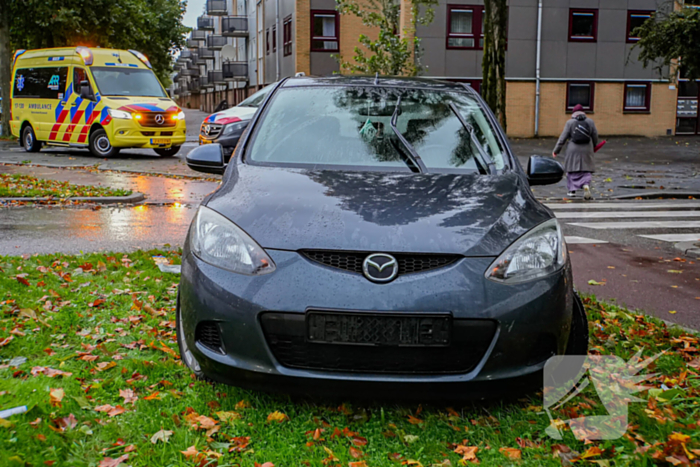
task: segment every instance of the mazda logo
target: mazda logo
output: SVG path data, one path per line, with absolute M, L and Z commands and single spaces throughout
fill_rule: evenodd
M 398 264 L 396 259 L 392 255 L 381 253 L 375 253 L 366 257 L 363 262 L 363 272 L 366 278 L 374 282 L 384 283 L 395 279 L 398 273 Z
M 165 119 L 163 115 L 161 114 L 157 114 L 155 117 L 155 122 L 160 125 L 162 125 L 165 121 Z

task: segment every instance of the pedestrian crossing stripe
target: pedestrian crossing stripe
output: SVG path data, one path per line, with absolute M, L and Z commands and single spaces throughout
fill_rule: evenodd
M 665 228 L 675 229 L 678 228 L 700 228 L 700 221 L 642 221 L 638 222 L 603 222 L 581 223 L 568 223 L 571 225 L 595 229 L 642 229 Z
M 669 234 L 647 235 L 638 235 L 641 237 L 656 240 L 675 243 L 682 242 L 691 242 L 700 241 L 700 233 L 694 233 L 686 234 L 682 233 L 680 234 Z
M 581 244 L 606 244 L 610 242 L 595 239 L 577 236 L 565 236 L 565 240 L 568 245 Z
M 700 217 L 700 210 L 695 211 L 615 211 L 575 212 L 563 212 L 555 214 L 557 218 L 564 219 L 588 219 L 611 218 L 663 218 L 667 217 L 672 218 L 691 218 Z

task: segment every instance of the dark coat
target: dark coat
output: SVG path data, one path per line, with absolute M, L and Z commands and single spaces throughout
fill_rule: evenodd
M 591 130 L 591 141 L 587 144 L 576 144 L 570 141 L 568 143 L 564 165 L 565 172 L 595 172 L 594 153 L 594 147 L 598 144 L 599 140 L 597 129 L 593 120 L 586 116 L 585 120 Z M 558 155 L 567 141 L 571 139 L 573 127 L 578 121 L 576 117 L 580 115 L 586 115 L 581 112 L 575 112 L 570 120 L 566 124 L 553 152 L 554 154 Z

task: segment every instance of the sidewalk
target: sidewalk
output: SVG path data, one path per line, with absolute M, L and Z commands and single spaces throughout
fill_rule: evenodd
M 613 199 L 623 197 L 635 197 L 658 193 L 666 197 L 688 198 L 691 194 L 700 199 L 700 137 L 665 137 L 653 138 L 631 137 L 602 137 L 609 142 L 594 156 L 597 170 L 593 176 L 593 194 L 595 199 Z M 527 161 L 530 155 L 551 156 L 557 138 L 540 138 L 538 139 L 514 139 L 510 141 L 514 153 L 519 159 L 524 169 L 527 169 Z M 534 187 L 533 191 L 540 199 L 564 199 L 567 195 L 565 179 L 557 185 Z M 557 159 L 563 163 L 565 149 Z

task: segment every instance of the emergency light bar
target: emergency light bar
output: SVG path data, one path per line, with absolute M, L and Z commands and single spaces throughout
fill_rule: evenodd
M 83 46 L 80 46 L 76 47 L 76 53 L 78 53 L 81 57 L 83 61 L 86 66 L 91 66 L 93 63 L 93 57 L 92 53 L 89 49 L 89 48 Z
M 145 64 L 146 64 L 149 69 L 153 68 L 148 59 L 145 55 L 138 51 L 131 49 L 127 50 L 134 55 Z

